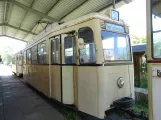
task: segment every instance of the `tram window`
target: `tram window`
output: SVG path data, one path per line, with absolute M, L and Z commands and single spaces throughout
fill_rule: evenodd
M 39 64 L 47 64 L 47 48 L 46 41 L 43 42 L 38 44 L 38 60 Z
M 160 26 L 161 22 L 161 17 L 160 13 L 161 11 L 160 7 L 157 6 L 160 5 L 160 1 L 156 2 L 159 4 L 154 4 L 156 3 L 152 0 L 152 4 L 153 2 L 152 7 L 152 37 L 153 35 L 152 42 L 152 50 L 153 48 L 152 53 L 152 55 L 154 59 L 160 59 L 161 57 L 161 24 Z
M 15 58 L 12 58 L 12 64 L 15 64 Z
M 102 41 L 104 56 L 104 60 L 107 61 L 122 61 L 131 60 L 130 50 L 130 46 L 129 37 L 127 35 L 115 33 L 114 32 L 110 32 L 103 30 L 102 33 Z
M 37 57 L 37 45 L 36 45 L 31 48 L 31 52 L 32 58 L 31 56 L 32 60 L 32 64 L 38 64 Z
M 91 28 L 87 27 L 85 27 L 80 29 L 79 30 L 79 38 L 83 38 L 85 44 L 85 48 L 84 49 L 79 51 L 80 55 L 80 64 L 96 63 L 96 58 L 95 45 L 93 36 L 93 32 Z
M 75 42 L 75 37 L 73 36 L 68 36 L 64 38 L 64 47 L 65 59 L 65 63 L 68 64 L 75 64 L 76 62 L 76 49 L 75 45 L 76 47 Z
M 21 61 L 21 56 L 19 56 L 19 61 Z
M 51 50 L 52 56 L 52 64 L 58 64 L 59 62 L 59 58 L 60 48 L 59 47 L 60 43 L 60 39 L 58 38 L 53 38 L 55 39 L 51 41 L 51 45 L 52 51 Z
M 31 64 L 31 49 L 28 49 L 27 52 L 27 64 Z
M 23 54 L 23 64 L 26 64 L 26 50 Z

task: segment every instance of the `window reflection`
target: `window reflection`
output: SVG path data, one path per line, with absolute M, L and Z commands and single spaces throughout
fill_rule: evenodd
M 127 60 L 131 60 L 130 47 L 129 39 L 128 39 L 127 35 L 115 33 L 114 32 L 110 32 L 103 30 L 102 33 L 102 41 L 104 56 L 104 60 L 107 61 L 113 61 L 113 60 L 117 61 L 122 60 L 120 61 Z
M 152 14 L 152 26 L 153 32 L 152 30 L 153 38 L 153 48 L 152 46 L 153 50 L 153 58 L 161 58 L 161 16 L 159 16 L 156 14 Z M 153 11 L 155 8 L 154 6 L 154 8 Z

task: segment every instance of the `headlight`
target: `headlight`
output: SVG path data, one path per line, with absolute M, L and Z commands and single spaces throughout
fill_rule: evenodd
M 124 82 L 123 77 L 120 77 L 117 82 L 118 87 L 121 88 L 124 86 Z

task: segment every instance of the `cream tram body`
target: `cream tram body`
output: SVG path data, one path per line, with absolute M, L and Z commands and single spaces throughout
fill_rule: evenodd
M 24 75 L 23 74 L 23 56 L 21 51 L 17 53 L 16 53 L 12 59 L 12 71 L 15 75 L 20 76 Z
M 161 10 L 161 1 L 153 0 L 148 0 L 146 1 L 147 5 L 146 7 L 147 21 L 147 53 L 148 71 L 148 100 L 149 120 L 161 120 L 161 113 L 160 115 L 161 107 L 161 93 L 160 95 L 161 87 L 161 46 L 161 25 L 160 27 L 161 19 L 161 14 L 160 16 Z
M 104 15 L 96 14 L 94 13 L 77 19 L 55 27 L 51 27 L 48 31 L 44 31 L 31 42 L 23 51 L 24 61 L 23 68 L 24 81 L 25 81 L 49 97 L 54 99 L 65 104 L 70 104 L 74 105 L 81 111 L 99 118 L 104 118 L 105 114 L 105 111 L 110 110 L 114 100 L 119 99 L 123 97 L 134 97 L 133 65 L 132 58 L 130 42 L 128 34 L 128 27 L 123 22 L 111 20 L 110 18 Z M 118 84 L 123 84 L 117 81 L 121 78 L 125 84 L 119 88 Z

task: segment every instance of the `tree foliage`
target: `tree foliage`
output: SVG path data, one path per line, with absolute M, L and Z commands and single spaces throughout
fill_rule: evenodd
M 13 49 L 12 48 L 8 46 L 9 47 L 2 48 L 0 52 L 0 53 L 2 60 L 3 63 L 8 65 L 9 64 L 12 62 Z
M 135 44 L 142 44 L 147 43 L 146 38 L 144 37 L 132 36 L 131 40 L 132 38 L 132 43 Z

